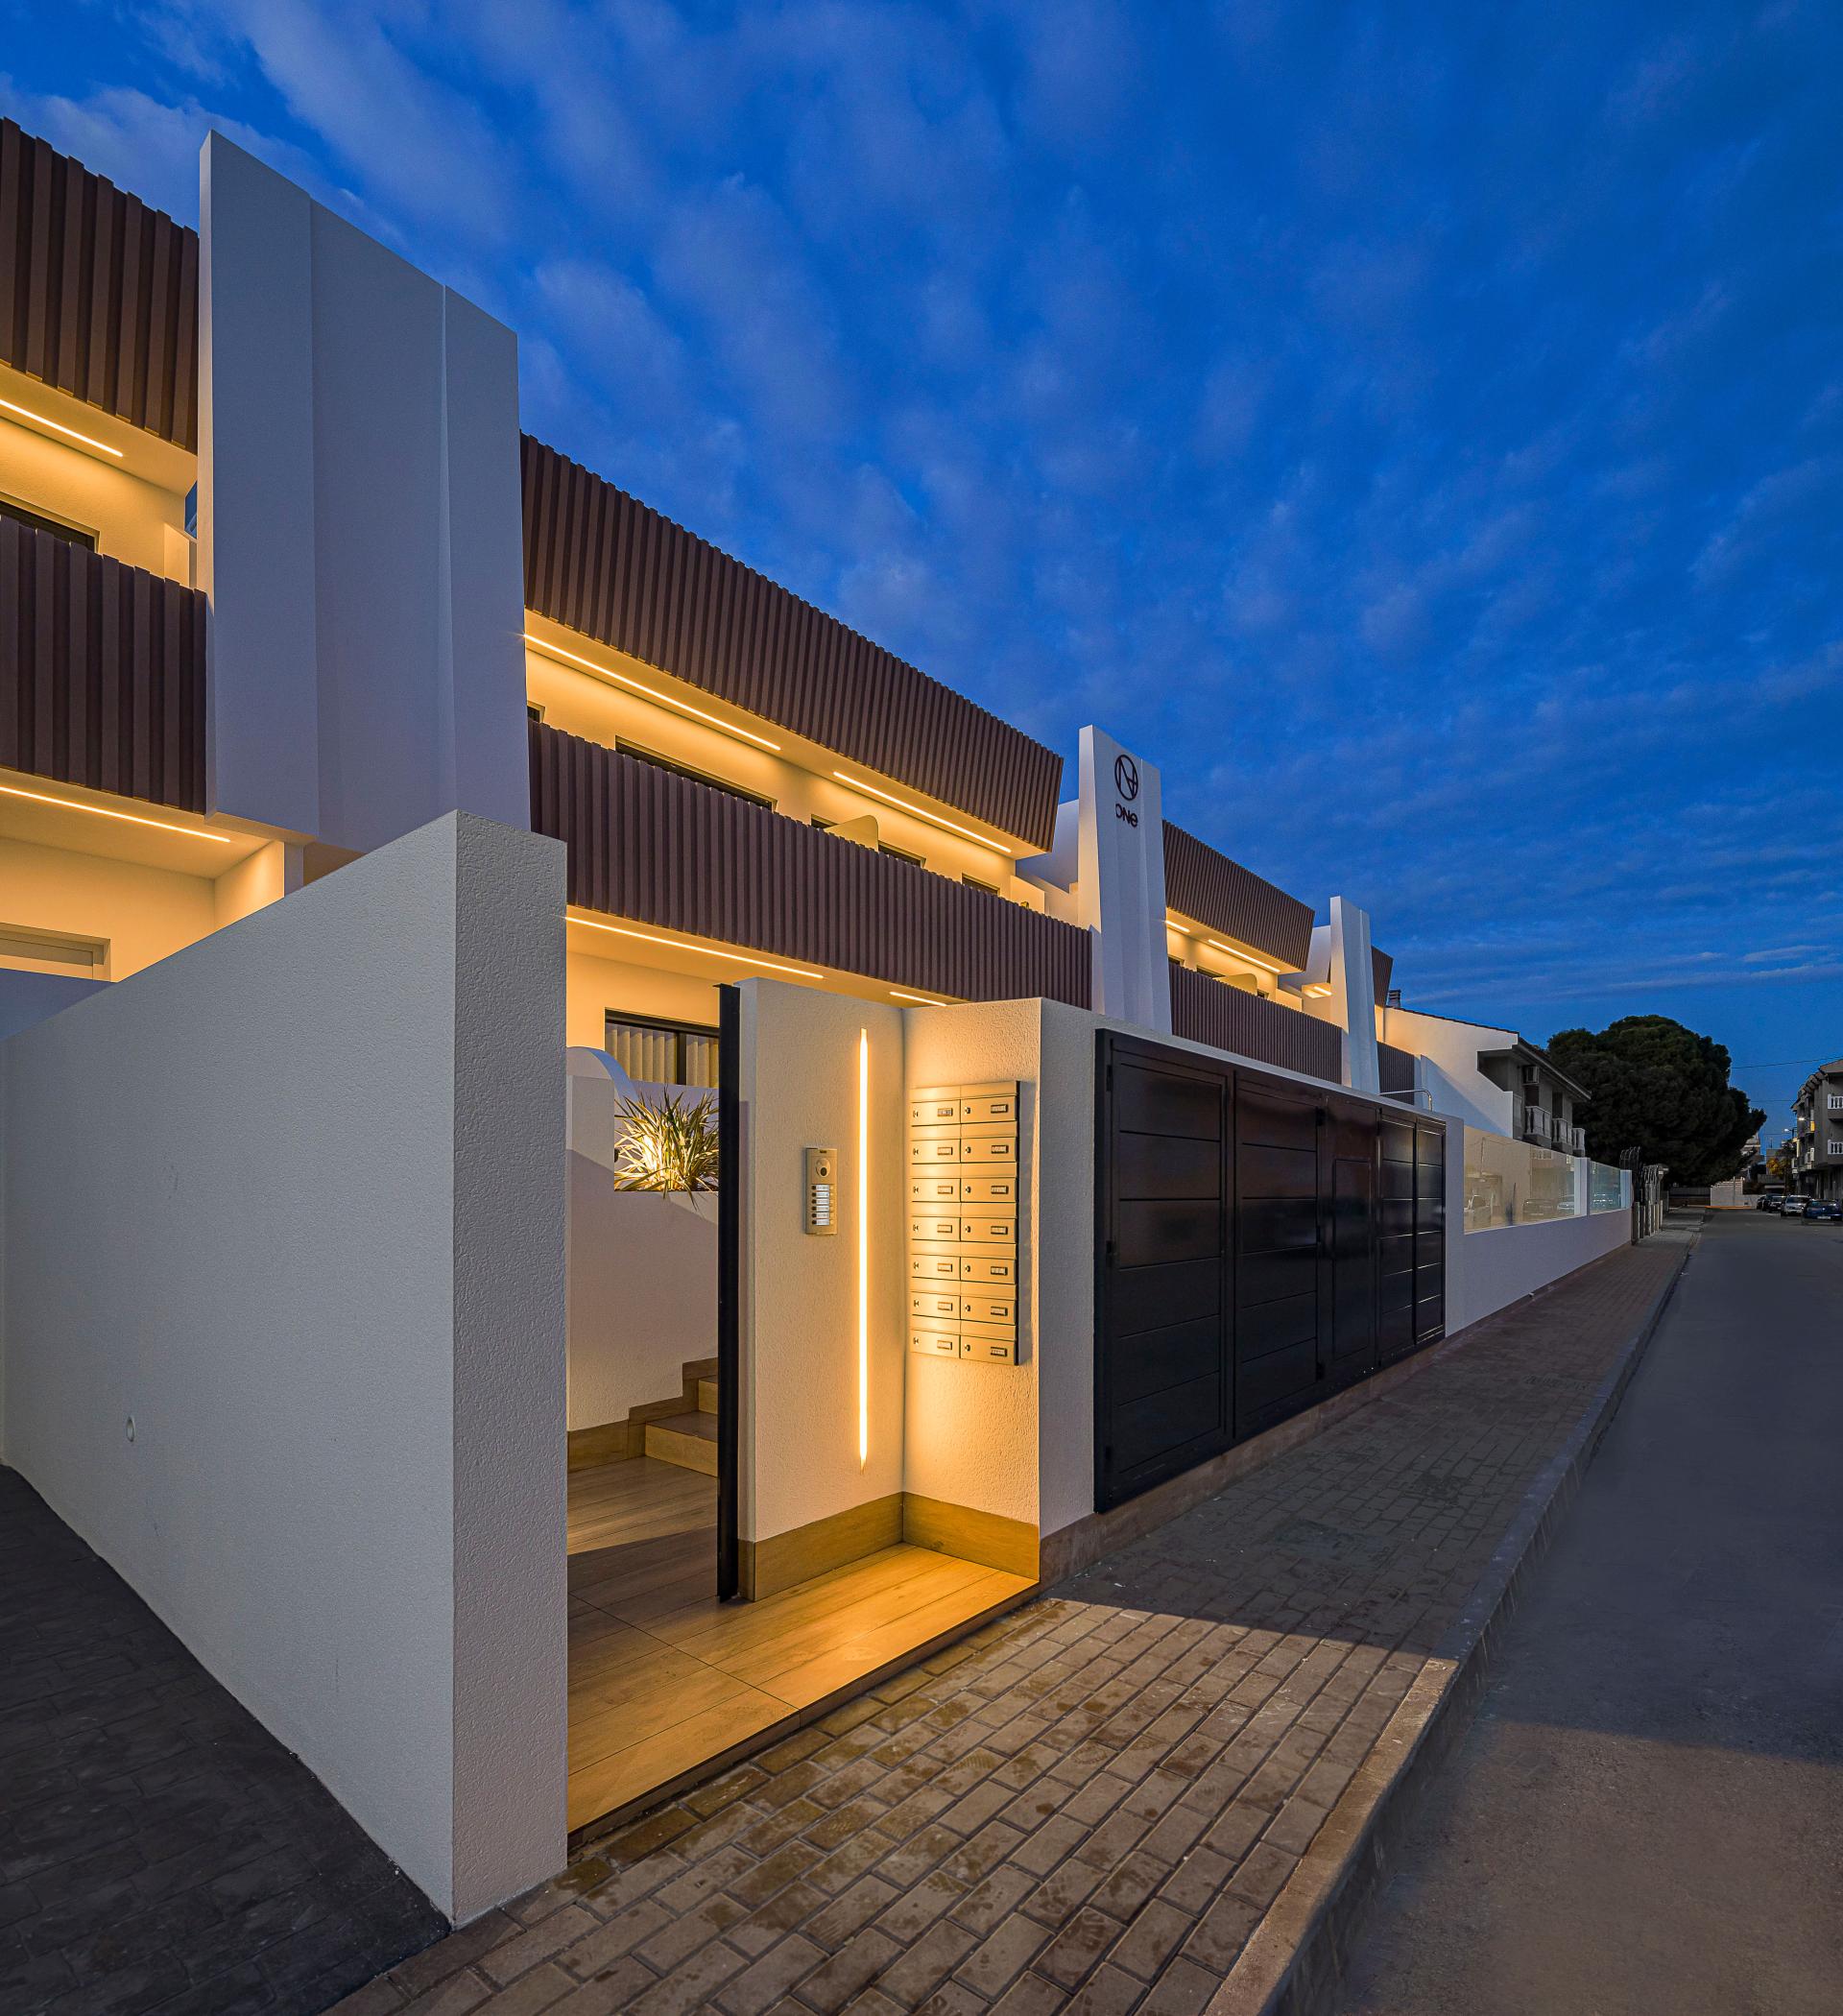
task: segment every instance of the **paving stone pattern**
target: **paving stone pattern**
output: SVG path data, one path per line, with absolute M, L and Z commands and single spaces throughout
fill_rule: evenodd
M 730 2016 L 925 2008 L 942 2016 L 1035 2016 L 1053 2009 L 1195 2016 L 1218 1985 L 1477 1579 L 1538 1472 L 1555 1454 L 1682 1255 L 1640 1248 L 1492 1321 L 1393 1392 L 1130 1548 L 586 1853 L 557 1881 L 451 1936 L 342 2004 L 338 2016 L 652 2016 L 710 2007 Z
M 0 2012 L 22 2016 L 311 2016 L 444 1932 L 443 1921 L 304 1767 L 230 1697 L 108 1567 L 60 1523 L 15 1472 L 0 1469 Z

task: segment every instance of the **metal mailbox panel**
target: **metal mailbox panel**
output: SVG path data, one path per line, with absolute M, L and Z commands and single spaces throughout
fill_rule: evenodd
M 960 1144 L 957 1136 L 942 1140 L 913 1140 L 910 1146 L 909 1160 L 911 1167 L 924 1167 L 932 1165 L 956 1164 L 962 1160 Z
M 910 1101 L 909 1117 L 911 1126 L 950 1126 L 957 1123 L 961 1116 L 961 1100 L 950 1092 L 944 1095 L 916 1095 Z
M 1015 1164 L 1017 1157 L 1017 1146 L 1015 1134 L 1009 1133 L 999 1136 L 979 1137 L 961 1137 L 958 1143 L 958 1156 L 961 1164 L 985 1164 L 997 1163 Z
M 1015 1284 L 1017 1278 L 1016 1259 L 968 1255 L 959 1260 L 961 1279 L 966 1282 L 987 1284 Z
M 958 1316 L 964 1322 L 1016 1328 L 1017 1304 L 1015 1299 L 1007 1296 L 963 1292 L 959 1300 Z
M 960 1341 L 960 1354 L 963 1358 L 1008 1364 L 1017 1363 L 1016 1340 L 1003 1341 L 975 1338 L 963 1332 Z
M 1015 1219 L 1008 1216 L 987 1218 L 965 1216 L 958 1221 L 959 1227 L 957 1236 L 964 1241 L 1017 1244 L 1017 1224 Z
M 975 1175 L 964 1176 L 959 1179 L 959 1193 L 964 1202 L 1016 1205 L 1018 1199 L 1018 1184 L 1016 1176 L 1007 1174 L 998 1176 Z
M 911 1278 L 920 1281 L 950 1281 L 962 1278 L 960 1260 L 951 1254 L 934 1254 L 916 1252 L 911 1255 L 910 1269 Z
M 961 1202 L 962 1181 L 951 1175 L 927 1175 L 912 1173 L 909 1188 L 911 1205 L 956 1202 Z
M 954 1241 L 962 1236 L 961 1228 L 964 1222 L 955 1211 L 950 1211 L 946 1215 L 912 1215 L 909 1221 L 908 1235 L 911 1240 L 929 1241 Z
M 958 1332 L 918 1328 L 912 1327 L 909 1337 L 910 1350 L 920 1355 L 947 1357 L 958 1357 L 961 1352 L 960 1337 Z
M 981 1124 L 999 1122 L 1016 1127 L 1018 1117 L 1018 1102 L 1015 1092 L 1008 1091 L 996 1095 L 965 1096 L 960 1100 L 959 1116 L 963 1125 Z
M 911 1293 L 910 1317 L 956 1325 L 960 1316 L 964 1297 L 958 1292 L 944 1293 L 937 1291 L 916 1290 Z

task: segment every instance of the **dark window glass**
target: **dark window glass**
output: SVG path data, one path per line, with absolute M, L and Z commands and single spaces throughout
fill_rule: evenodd
M 709 1027 L 617 1014 L 610 1010 L 606 1018 L 606 1049 L 634 1080 L 713 1090 L 717 1084 L 717 1030 Z
M 24 505 L 0 496 L 0 515 L 34 529 L 42 531 L 89 551 L 96 551 L 96 540 L 93 534 L 40 514 Z
M 615 747 L 618 753 L 769 810 L 774 810 L 774 800 L 720 778 L 622 739 L 617 739 Z

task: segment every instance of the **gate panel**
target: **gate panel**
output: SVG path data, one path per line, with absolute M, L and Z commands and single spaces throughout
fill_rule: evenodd
M 1326 1391 L 1326 1355 L 1321 1333 L 1329 1308 L 1323 1267 L 1326 1252 L 1320 1197 L 1321 1105 L 1317 1099 L 1242 1071 L 1236 1073 L 1234 1104 L 1234 1265 L 1233 1345 L 1236 1440 L 1243 1439 L 1310 1404 Z
M 1330 1179 L 1328 1216 L 1330 1244 L 1330 1349 L 1327 1375 L 1333 1391 L 1376 1371 L 1378 1361 L 1377 1254 L 1376 1250 L 1377 1121 L 1372 1110 L 1352 1102 L 1339 1102 L 1332 1107 Z
M 1228 1071 L 1170 1061 L 1170 1055 L 1102 1031 L 1098 1034 L 1097 1325 L 1095 1362 L 1096 1502 L 1104 1510 L 1227 1448 L 1233 1433 L 1231 1369 L 1228 1356 L 1227 1116 L 1231 1080 Z
M 1445 1163 L 1446 1134 L 1445 1126 L 1423 1123 L 1416 1126 L 1415 1339 L 1418 1346 L 1436 1341 L 1445 1335 L 1444 1304 L 1446 1218 Z

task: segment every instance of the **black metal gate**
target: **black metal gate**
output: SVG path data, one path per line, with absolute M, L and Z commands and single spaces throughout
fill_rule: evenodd
M 1105 1510 L 1355 1382 L 1444 1332 L 1444 1124 L 1394 1116 L 1360 1098 L 1105 1030 L 1097 1048 L 1096 1504 Z

